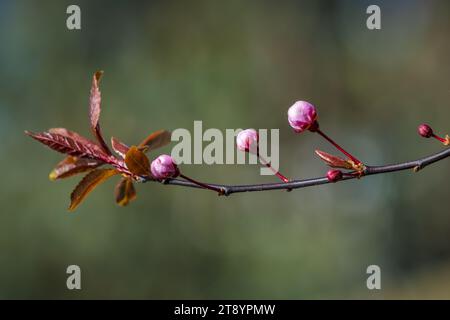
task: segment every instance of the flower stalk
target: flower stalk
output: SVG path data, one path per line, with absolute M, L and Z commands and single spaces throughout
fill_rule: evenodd
M 259 135 L 255 129 L 248 129 L 241 131 L 238 135 L 236 139 L 237 147 L 242 151 L 251 153 L 256 154 L 261 163 L 268 168 L 281 180 L 286 183 L 289 182 L 289 179 L 283 175 L 277 170 L 272 167 L 270 163 L 261 156 L 259 152 Z
M 198 181 L 188 177 L 185 175 L 180 173 L 179 176 L 186 180 L 195 184 L 205 189 L 211 190 L 219 193 L 219 195 L 225 194 L 224 193 L 223 189 L 212 186 Z
M 338 144 L 321 130 L 317 128 L 316 132 L 330 143 L 337 149 L 345 155 L 352 161 L 353 161 L 355 165 L 359 165 L 363 163 L 362 162 L 348 152 Z

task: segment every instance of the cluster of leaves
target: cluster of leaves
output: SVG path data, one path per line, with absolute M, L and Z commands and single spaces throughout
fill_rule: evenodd
M 76 187 L 71 194 L 70 211 L 74 210 L 93 189 L 110 177 L 121 174 L 122 178 L 115 187 L 115 196 L 117 204 L 124 206 L 137 197 L 133 182 L 152 179 L 149 160 L 145 153 L 163 146 L 170 142 L 171 133 L 162 129 L 151 134 L 136 146 L 129 147 L 116 138 L 111 137 L 111 146 L 116 155 L 111 152 L 102 135 L 99 121 L 101 109 L 101 95 L 99 84 L 103 71 L 98 71 L 93 75 L 89 103 L 89 116 L 91 129 L 97 142 L 93 141 L 65 128 L 53 128 L 41 133 L 36 133 L 25 131 L 26 134 L 54 150 L 69 155 L 56 165 L 49 175 L 50 180 L 55 180 L 70 177 L 77 174 L 88 172 Z M 98 168 L 104 165 L 109 165 L 109 168 Z

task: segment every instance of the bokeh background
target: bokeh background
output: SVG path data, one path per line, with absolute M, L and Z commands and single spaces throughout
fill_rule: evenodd
M 323 175 L 327 168 L 312 153 L 317 148 L 331 152 L 331 148 L 315 134 L 294 135 L 286 121 L 287 108 L 298 98 L 317 104 L 323 129 L 369 164 L 381 164 L 414 159 L 443 149 L 437 142 L 420 138 L 416 132 L 417 124 L 429 122 L 437 132 L 449 133 L 449 110 L 450 3 L 446 1 L 191 1 L 76 1 L 82 12 L 82 31 L 69 31 L 66 27 L 66 7 L 74 1 L 0 1 L 0 168 L 0 298 L 153 298 L 272 298 L 276 299 L 333 298 L 450 298 L 450 213 L 448 200 L 450 164 L 444 160 L 416 174 L 409 171 L 289 192 L 238 194 L 225 198 L 206 191 L 153 184 L 138 185 L 138 199 L 126 208 L 117 207 L 112 193 L 117 178 L 100 185 L 74 213 L 66 212 L 70 193 L 80 177 L 50 183 L 48 173 L 62 157 L 23 135 L 24 130 L 40 131 L 61 125 L 89 136 L 88 115 L 88 95 L 92 73 L 100 68 L 106 71 L 101 85 L 103 96 L 102 127 L 106 137 L 114 135 L 132 145 L 155 129 L 193 128 L 193 120 L 202 120 L 204 128 L 280 128 L 280 170 L 290 177 L 303 178 Z M 258 165 L 189 165 L 182 168 L 186 174 L 204 180 L 231 184 L 276 181 L 274 177 L 260 177 Z M 66 287 L 66 268 L 73 263 L 82 269 L 82 291 L 69 291 Z M 366 289 L 367 265 L 380 265 L 382 273 L 382 290 L 374 292 Z M 381 6 L 382 30 L 371 31 L 366 28 L 366 9 L 371 3 Z

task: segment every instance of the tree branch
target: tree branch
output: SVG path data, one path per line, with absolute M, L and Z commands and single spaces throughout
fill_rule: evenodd
M 276 190 L 290 190 L 331 183 L 326 177 L 319 177 L 315 178 L 300 180 L 293 180 L 287 183 L 272 183 L 243 185 L 234 185 L 208 184 L 206 185 L 223 190 L 223 195 L 229 195 L 234 193 L 249 192 Z M 416 172 L 429 165 L 444 159 L 450 156 L 450 148 L 446 148 L 445 150 L 416 160 L 395 164 L 376 166 L 366 166 L 363 176 L 399 171 L 408 169 L 412 169 Z M 168 179 L 161 182 L 164 184 L 204 189 L 206 189 L 198 185 L 186 180 L 178 179 Z M 342 180 L 348 180 L 357 178 L 357 176 L 344 176 Z M 143 182 L 151 181 L 153 180 L 146 180 Z

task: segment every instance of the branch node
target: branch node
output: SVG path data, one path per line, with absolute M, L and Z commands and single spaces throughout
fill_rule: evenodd
M 229 196 L 231 193 L 230 188 L 226 187 L 222 187 L 220 188 L 221 190 L 219 194 L 219 196 Z

